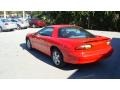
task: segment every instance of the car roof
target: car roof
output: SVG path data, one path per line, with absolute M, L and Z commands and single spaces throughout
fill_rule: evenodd
M 51 25 L 46 27 L 53 27 L 57 28 L 68 27 L 78 27 L 74 25 Z

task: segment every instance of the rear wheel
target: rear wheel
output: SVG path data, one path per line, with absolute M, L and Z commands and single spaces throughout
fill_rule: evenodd
M 26 45 L 29 50 L 33 49 L 32 48 L 32 47 L 31 43 L 29 39 L 26 40 Z
M 56 67 L 60 67 L 59 68 L 64 66 L 65 64 L 65 62 L 63 60 L 63 56 L 61 52 L 57 49 L 53 49 L 52 51 L 52 55 L 51 55 L 53 62 Z

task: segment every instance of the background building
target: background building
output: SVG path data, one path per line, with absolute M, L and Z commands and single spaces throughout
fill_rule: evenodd
M 29 11 L 0 11 L 0 17 L 5 17 L 3 18 L 10 17 L 20 17 L 24 18 L 29 17 L 31 12 Z

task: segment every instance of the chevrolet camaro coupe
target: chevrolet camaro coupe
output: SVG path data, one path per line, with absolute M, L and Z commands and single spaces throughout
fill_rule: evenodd
M 63 67 L 66 63 L 77 64 L 83 64 L 97 62 L 111 55 L 113 51 L 112 47 L 111 46 L 110 41 L 111 39 L 106 37 L 95 35 L 92 34 L 85 30 L 81 27 L 73 25 L 50 25 L 52 26 L 47 26 L 38 31 L 38 32 L 27 34 L 26 39 L 26 45 L 28 49 L 33 49 L 33 48 L 38 50 L 50 56 L 51 56 L 53 62 L 55 66 L 59 67 Z

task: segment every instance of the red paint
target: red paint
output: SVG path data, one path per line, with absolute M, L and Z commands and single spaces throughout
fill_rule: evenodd
M 50 48 L 53 46 L 57 47 L 62 53 L 64 58 L 64 62 L 75 64 L 80 64 L 91 63 L 96 62 L 100 60 L 104 60 L 102 59 L 105 58 L 111 55 L 113 51 L 112 47 L 110 46 L 112 45 L 107 45 L 107 41 L 110 41 L 110 38 L 105 37 L 101 36 L 97 36 L 93 38 L 82 38 L 77 39 L 63 38 L 59 38 L 58 35 L 59 29 L 63 27 L 72 27 L 75 25 L 52 25 L 48 27 L 53 27 L 54 29 L 54 30 L 51 37 L 49 36 L 42 36 L 38 34 L 32 33 L 33 34 L 29 34 L 28 33 L 27 38 L 29 38 L 32 44 L 32 47 L 50 56 L 51 54 Z M 85 44 L 93 46 L 91 47 L 93 48 L 87 49 L 75 49 L 83 45 L 87 45 Z
M 37 27 L 43 27 L 47 24 L 43 21 L 38 19 L 31 19 L 29 23 L 30 23 L 30 26 L 34 25 L 33 24 Z

